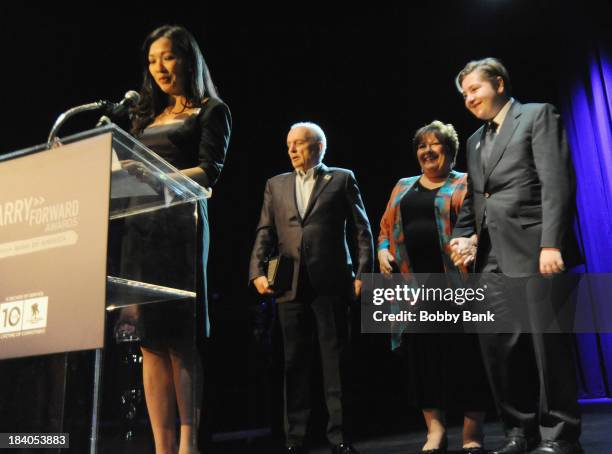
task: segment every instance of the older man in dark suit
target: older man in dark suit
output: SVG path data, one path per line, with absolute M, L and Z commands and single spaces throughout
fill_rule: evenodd
M 574 209 L 574 181 L 571 161 L 562 124 L 554 107 L 549 104 L 522 104 L 510 97 L 510 80 L 507 71 L 498 59 L 489 58 L 468 63 L 457 77 L 457 85 L 464 98 L 467 109 L 485 124 L 469 138 L 467 143 L 468 193 L 456 224 L 451 243 L 456 263 L 468 264 L 475 261 L 476 272 L 487 273 L 493 305 L 514 310 L 519 303 L 509 296 L 505 278 L 541 274 L 552 278 L 580 261 L 580 255 L 572 229 Z M 566 334 L 543 334 L 536 325 L 533 334 L 524 334 L 520 327 L 514 332 L 481 335 L 480 339 L 485 363 L 496 402 L 507 436 L 504 446 L 492 452 L 498 454 L 566 454 L 583 453 L 578 441 L 581 426 L 572 351 L 572 337 Z M 525 287 L 527 311 L 537 315 L 538 310 Z
M 350 400 L 346 374 L 348 339 L 347 311 L 351 300 L 360 295 L 361 287 L 360 274 L 373 272 L 373 243 L 371 229 L 354 175 L 350 170 L 326 167 L 322 162 L 326 147 L 326 138 L 321 128 L 312 123 L 299 123 L 292 126 L 287 137 L 288 154 L 295 171 L 275 176 L 267 181 L 262 209 L 250 263 L 250 279 L 260 294 L 272 294 L 266 274 L 266 259 L 275 253 L 290 259 L 294 265 L 290 288 L 277 296 L 279 318 L 283 334 L 285 357 L 285 413 L 286 453 L 303 453 L 303 442 L 311 409 L 310 396 L 310 382 L 312 357 L 316 336 L 320 348 L 325 396 L 329 417 L 327 434 L 334 453 L 351 454 L 357 451 L 351 446 L 348 405 Z M 355 267 L 352 262 L 347 240 L 347 232 L 356 248 Z

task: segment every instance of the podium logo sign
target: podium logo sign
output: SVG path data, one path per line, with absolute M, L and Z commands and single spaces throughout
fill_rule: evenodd
M 49 249 L 75 245 L 78 241 L 78 234 L 72 230 L 59 233 L 35 237 L 25 240 L 21 240 L 3 243 L 0 244 L 0 260 L 6 258 L 43 251 Z
M 39 225 L 44 225 L 46 232 L 69 227 L 75 227 L 78 221 L 79 207 L 79 199 L 74 199 L 52 204 L 46 204 L 45 198 L 41 196 L 33 197 L 34 196 L 0 203 L 0 228 L 17 224 L 24 223 L 30 226 Z
M 0 339 L 3 339 L 28 335 L 43 334 L 46 332 L 48 308 L 48 296 L 42 296 L 38 297 L 11 301 L 0 304 Z
M 3 185 L 0 200 L 0 359 L 4 359 L 98 348 L 103 347 L 105 306 L 107 239 L 109 213 L 112 137 L 109 132 L 53 149 L 0 161 L 0 179 Z
M 45 198 L 41 196 L 24 198 L 0 203 L 0 229 L 22 224 L 29 227 L 42 227 L 44 232 L 51 232 L 61 230 L 65 230 L 59 233 L 35 236 L 24 240 L 12 241 L 0 243 L 0 260 L 11 257 L 43 251 L 48 249 L 75 245 L 78 240 L 78 234 L 74 229 L 79 225 L 79 200 L 75 199 L 47 205 Z

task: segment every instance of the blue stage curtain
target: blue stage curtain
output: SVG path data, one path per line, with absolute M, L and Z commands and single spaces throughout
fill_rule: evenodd
M 567 86 L 561 91 L 566 94 L 562 108 L 577 178 L 578 231 L 584 249 L 586 261 L 585 267 L 587 273 L 612 273 L 612 54 L 601 46 L 588 54 L 588 65 L 580 65 L 568 71 L 575 71 L 566 81 Z M 579 334 L 577 338 L 577 347 L 581 398 L 609 397 L 612 386 L 612 334 Z

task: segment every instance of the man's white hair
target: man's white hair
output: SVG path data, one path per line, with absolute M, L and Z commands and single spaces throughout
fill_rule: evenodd
M 291 126 L 290 130 L 297 128 L 302 127 L 306 128 L 311 131 L 316 141 L 322 145 L 320 159 L 322 161 L 326 151 L 327 146 L 327 142 L 326 137 L 321 127 L 316 124 L 312 122 L 298 122 Z

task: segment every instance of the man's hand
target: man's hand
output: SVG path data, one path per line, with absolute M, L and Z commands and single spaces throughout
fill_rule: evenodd
M 378 251 L 378 257 L 379 265 L 381 273 L 386 274 L 391 274 L 393 270 L 392 265 L 394 261 L 394 257 L 389 251 L 388 249 L 382 249 Z
M 554 274 L 560 273 L 565 270 L 565 267 L 560 250 L 556 248 L 542 248 L 541 250 L 539 264 L 540 274 L 547 276 Z
M 451 253 L 451 258 L 456 267 L 461 265 L 468 266 L 475 260 L 477 248 L 478 238 L 476 234 L 475 234 L 468 238 L 455 238 L 450 241 Z
M 362 285 L 362 281 L 359 279 L 355 279 L 354 281 L 354 285 L 355 297 L 358 298 L 360 297 Z
M 273 290 L 269 287 L 269 283 L 267 277 L 265 276 L 259 276 L 253 280 L 253 283 L 259 294 L 264 295 L 269 295 L 273 294 Z

